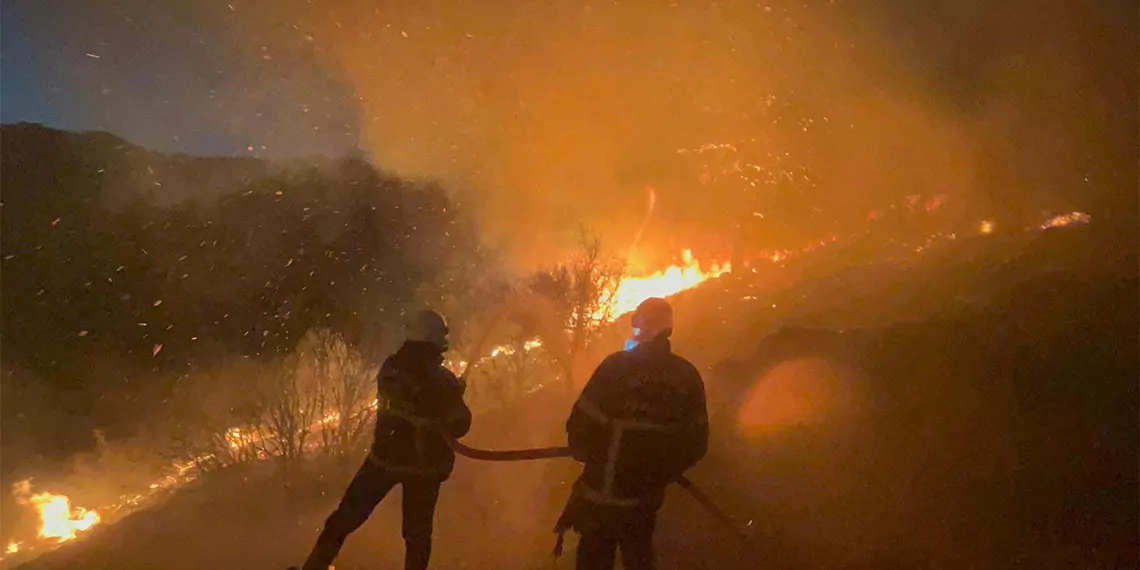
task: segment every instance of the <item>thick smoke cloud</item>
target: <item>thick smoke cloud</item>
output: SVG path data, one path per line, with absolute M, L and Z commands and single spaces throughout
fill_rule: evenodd
M 5 26 L 6 45 L 38 45 L 84 88 L 74 92 L 44 84 L 48 97 L 85 100 L 82 117 L 57 122 L 103 128 L 164 148 L 219 138 L 234 151 L 275 157 L 344 152 L 355 144 L 396 173 L 441 179 L 480 207 L 490 238 L 505 244 L 520 265 L 533 265 L 573 243 L 580 223 L 599 231 L 618 249 L 630 243 L 644 215 L 647 185 L 658 189 L 658 208 L 640 243 L 647 254 L 669 254 L 685 246 L 725 255 L 738 216 L 754 210 L 780 222 L 779 234 L 790 241 L 856 229 L 870 211 L 912 194 L 948 196 L 944 217 L 994 217 L 1000 227 L 1030 224 L 1046 212 L 1081 209 L 1134 227 L 1136 207 L 1136 4 L 1127 2 L 852 1 L 499 3 L 473 2 L 256 2 L 229 0 L 158 7 L 121 2 L 83 16 L 70 9 L 14 16 L 34 24 L 24 36 Z M 761 189 L 754 203 L 743 199 L 739 186 L 701 186 L 699 161 L 675 151 L 711 143 L 734 143 L 742 160 L 792 175 L 794 182 Z M 47 39 L 59 36 L 69 48 L 53 49 Z
M 580 220 L 621 244 L 633 237 L 645 206 L 645 186 L 658 186 L 660 208 L 645 238 L 651 249 L 722 243 L 742 203 L 737 190 L 701 188 L 693 159 L 676 155 L 677 149 L 724 142 L 749 146 L 741 155 L 766 167 L 803 171 L 809 179 L 779 188 L 758 207 L 794 202 L 806 234 L 859 219 L 888 200 L 908 194 L 947 195 L 958 211 L 989 213 L 1008 223 L 1024 223 L 1045 210 L 1130 206 L 1125 200 L 1089 195 L 1127 193 L 1130 178 L 1118 158 L 1135 138 L 1135 129 L 1118 132 L 1121 105 L 1135 100 L 1135 49 L 1123 58 L 1136 33 L 1124 24 L 1135 7 L 1070 7 L 1063 3 L 800 2 L 520 3 L 508 7 L 477 2 L 299 4 L 283 11 L 277 3 L 250 22 L 262 34 L 281 28 L 310 42 L 320 62 L 347 78 L 360 105 L 362 146 L 381 163 L 403 173 L 444 178 L 481 196 L 488 228 L 524 261 L 536 261 L 567 243 Z
M 887 46 L 910 71 L 930 85 L 933 102 L 953 111 L 956 120 L 967 126 L 982 177 L 978 184 L 982 200 L 999 215 L 1033 215 L 1044 209 L 1082 207 L 1094 210 L 1111 223 L 1135 234 L 1137 166 L 1137 3 L 1122 1 L 1087 3 L 1055 1 L 1036 2 L 1022 1 L 994 3 L 973 1 L 937 3 L 886 0 L 869 14 L 878 20 L 872 31 L 894 39 Z

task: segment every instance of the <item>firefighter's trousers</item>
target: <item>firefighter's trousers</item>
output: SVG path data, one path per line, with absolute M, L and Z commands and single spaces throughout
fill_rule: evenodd
M 326 570 L 332 564 L 348 536 L 364 523 L 381 500 L 398 484 L 403 485 L 402 512 L 402 532 L 405 543 L 405 570 L 426 570 L 431 555 L 434 512 L 441 486 L 441 480 L 434 478 L 393 473 L 366 459 L 347 489 L 338 507 L 327 520 L 313 550 L 303 566 L 303 570 Z
M 577 570 L 612 570 L 615 565 L 616 551 L 620 550 L 623 568 L 627 570 L 651 570 L 655 567 L 654 558 L 653 537 L 657 514 L 655 510 L 639 509 L 624 516 L 616 517 L 599 525 L 585 524 L 583 528 L 579 528 L 580 540 L 577 548 L 576 563 Z

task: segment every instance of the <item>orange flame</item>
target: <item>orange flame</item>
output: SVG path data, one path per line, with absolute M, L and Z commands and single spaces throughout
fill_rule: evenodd
M 1072 225 L 1083 225 L 1087 224 L 1091 221 L 1091 217 L 1088 213 L 1074 211 L 1070 213 L 1054 216 L 1046 220 L 1040 225 L 1040 229 L 1044 230 L 1064 227 Z
M 717 278 L 731 271 L 731 267 L 728 263 L 712 265 L 707 272 L 693 256 L 691 250 L 685 249 L 682 256 L 683 265 L 674 265 L 646 276 L 628 277 L 622 279 L 604 310 L 609 308 L 609 314 L 615 318 L 632 311 L 643 301 L 652 297 L 668 297 L 696 286 L 710 279 Z
M 46 492 L 31 494 L 30 479 L 15 484 L 15 492 L 21 504 L 32 505 L 37 509 L 41 522 L 39 537 L 47 539 L 55 539 L 60 542 L 75 539 L 79 532 L 88 530 L 100 522 L 99 513 L 80 507 L 71 507 L 69 497 Z

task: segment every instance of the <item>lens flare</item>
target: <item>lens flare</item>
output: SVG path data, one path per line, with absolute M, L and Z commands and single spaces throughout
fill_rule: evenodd
M 771 434 L 790 428 L 818 424 L 829 418 L 843 406 L 847 399 L 845 395 L 847 384 L 839 370 L 828 362 L 817 357 L 783 362 L 766 371 L 755 383 L 738 414 L 738 424 L 744 434 L 752 436 Z

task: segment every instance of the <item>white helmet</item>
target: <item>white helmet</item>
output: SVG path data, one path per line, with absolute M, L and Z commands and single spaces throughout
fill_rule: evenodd
M 631 323 L 634 329 L 635 338 L 640 342 L 650 341 L 663 335 L 667 337 L 671 335 L 673 327 L 673 311 L 671 305 L 665 300 L 661 298 L 651 297 L 642 302 L 636 309 L 633 315 Z
M 405 324 L 405 334 L 408 341 L 426 342 L 434 344 L 445 350 L 449 347 L 447 337 L 449 330 L 445 320 L 442 315 L 432 310 L 421 310 L 412 314 Z

